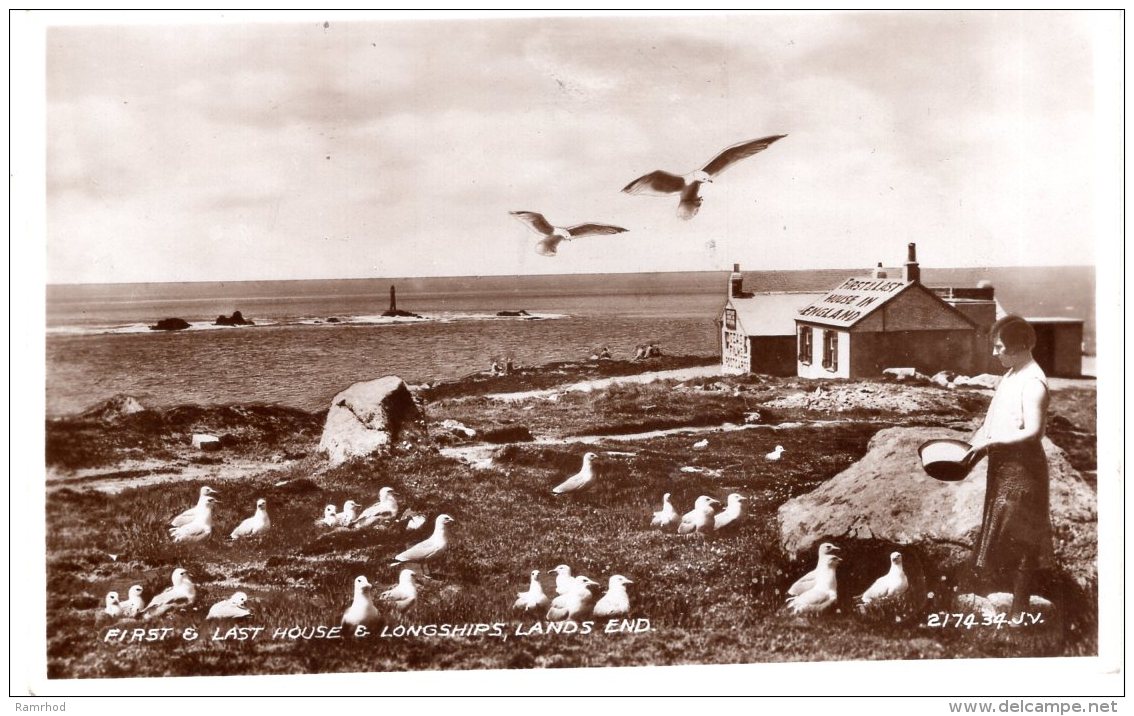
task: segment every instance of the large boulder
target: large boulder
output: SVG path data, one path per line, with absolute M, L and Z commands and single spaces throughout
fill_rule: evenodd
M 948 483 L 933 479 L 922 470 L 917 449 L 927 439 L 952 437 L 965 440 L 965 433 L 934 427 L 903 427 L 880 430 L 871 440 L 863 458 L 816 489 L 783 504 L 778 511 L 782 548 L 792 558 L 813 556 L 813 546 L 826 539 L 841 541 L 881 541 L 899 545 L 914 545 L 943 566 L 957 566 L 969 556 L 981 523 L 988 462 L 983 459 L 963 481 Z M 1043 444 L 1049 462 L 1051 515 L 1054 531 L 1055 550 L 1058 567 L 1082 587 L 1097 584 L 1097 493 L 1068 462 L 1065 452 L 1045 437 Z
M 403 380 L 395 376 L 389 376 L 374 380 L 357 383 L 336 395 L 329 410 L 318 450 L 327 456 L 331 467 L 336 466 L 352 458 L 365 456 L 377 452 L 388 453 L 400 441 L 412 444 L 428 440 L 425 420 Z

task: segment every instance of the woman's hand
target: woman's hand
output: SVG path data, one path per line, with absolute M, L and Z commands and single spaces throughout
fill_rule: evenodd
M 986 455 L 994 443 L 985 436 L 979 436 L 974 438 L 970 444 L 971 446 L 969 452 L 963 460 L 969 464 L 974 464 Z

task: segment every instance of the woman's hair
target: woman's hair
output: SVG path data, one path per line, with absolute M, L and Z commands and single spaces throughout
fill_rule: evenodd
M 1004 345 L 1006 350 L 1014 353 L 1033 349 L 1036 343 L 1036 335 L 1032 326 L 1022 317 L 1015 315 L 1008 315 L 996 321 L 993 325 L 990 332 L 990 339 L 995 342 L 998 337 Z

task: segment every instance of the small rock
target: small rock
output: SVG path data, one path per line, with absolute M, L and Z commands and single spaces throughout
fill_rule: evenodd
M 458 421 L 450 419 L 447 419 L 441 422 L 441 427 L 455 434 L 462 435 L 469 438 L 475 438 L 477 434 L 476 430 L 470 428 L 466 426 Z
M 205 452 L 219 451 L 222 447 L 220 439 L 216 436 L 205 434 L 193 434 L 192 439 L 192 446 Z
M 956 372 L 948 371 L 941 371 L 930 377 L 930 382 L 947 388 L 952 386 L 953 382 L 957 376 Z
M 989 374 L 982 374 L 974 377 L 959 376 L 954 379 L 953 384 L 959 386 L 967 386 L 988 388 L 993 389 L 999 384 L 1000 376 Z

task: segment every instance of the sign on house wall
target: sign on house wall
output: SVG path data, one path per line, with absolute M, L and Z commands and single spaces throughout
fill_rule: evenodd
M 862 278 L 850 278 L 818 300 L 799 311 L 798 316 L 825 324 L 847 327 L 895 295 L 909 284 L 902 280 Z

